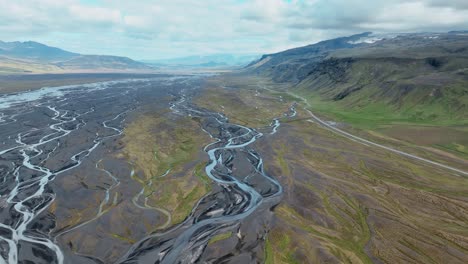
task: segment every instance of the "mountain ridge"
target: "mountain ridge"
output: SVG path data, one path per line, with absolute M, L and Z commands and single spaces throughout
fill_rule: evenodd
M 8 42 L 0 41 L 0 72 L 9 73 L 33 73 L 56 72 L 77 72 L 96 71 L 100 72 L 125 71 L 150 71 L 155 69 L 144 63 L 133 60 L 127 57 L 107 55 L 89 55 L 72 52 L 59 48 L 50 46 L 34 41 L 26 41 L 22 42 L 18 41 Z
M 466 125 L 468 118 L 468 59 L 468 35 L 456 32 L 449 33 L 426 33 L 404 34 L 380 39 L 371 43 L 364 42 L 356 44 L 348 42 L 367 37 L 373 37 L 369 33 L 365 33 L 322 42 L 277 53 L 264 55 L 260 60 L 251 63 L 242 70 L 247 73 L 267 77 L 278 83 L 290 83 L 292 92 L 299 93 L 314 102 L 315 108 L 333 116 L 339 120 L 365 126 L 375 126 L 379 124 L 400 123 L 447 125 Z
M 237 54 L 239 55 L 224 53 L 217 53 L 219 54 L 201 55 L 196 55 L 180 57 L 166 59 L 152 60 L 144 60 L 142 61 L 151 65 L 166 67 L 183 67 L 194 68 L 198 67 L 203 68 L 214 68 L 218 67 L 229 68 L 237 68 L 246 66 L 251 61 L 259 57 L 259 56 L 251 54 Z

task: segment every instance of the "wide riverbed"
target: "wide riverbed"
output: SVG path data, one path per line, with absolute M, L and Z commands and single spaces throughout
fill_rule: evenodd
M 255 243 L 262 238 L 245 237 L 240 232 L 241 223 L 257 211 L 266 210 L 278 203 L 282 192 L 281 185 L 264 171 L 262 158 L 250 145 L 267 134 L 275 133 L 280 125 L 280 119 L 272 120 L 272 126 L 258 130 L 230 123 L 222 114 L 199 108 L 191 103 L 191 98 L 201 86 L 203 76 L 161 76 L 148 79 L 130 79 L 41 89 L 29 92 L 0 96 L 0 263 L 30 262 L 35 263 L 100 263 L 104 262 L 139 263 L 191 263 L 208 257 L 202 254 L 209 240 L 221 232 L 237 231 L 240 240 L 245 239 L 244 243 Z M 113 153 L 119 149 L 118 139 L 124 132 L 125 122 L 129 115 L 148 105 L 167 109 L 175 115 L 189 116 L 200 119 L 201 129 L 214 140 L 204 148 L 207 154 L 205 171 L 219 191 L 209 193 L 197 203 L 185 221 L 162 232 L 147 232 L 140 230 L 138 220 L 144 217 L 157 220 L 163 216 L 147 212 L 130 203 L 119 214 L 128 214 L 129 222 L 117 222 L 111 218 L 108 209 L 110 205 L 120 203 L 123 198 L 115 193 L 116 187 L 133 193 L 138 186 L 127 176 L 133 173 L 129 164 L 112 158 Z M 99 231 L 98 221 L 105 221 L 110 225 L 121 225 L 141 235 L 131 246 L 95 236 Z M 64 236 L 72 236 L 95 247 L 95 254 L 81 254 L 73 243 L 65 241 Z M 75 210 L 82 212 L 78 219 L 66 219 L 67 212 Z M 282 118 L 287 118 L 295 113 L 293 106 Z

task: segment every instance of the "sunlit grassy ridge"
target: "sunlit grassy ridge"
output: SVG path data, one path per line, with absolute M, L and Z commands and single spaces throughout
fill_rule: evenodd
M 254 85 L 247 87 L 243 86 L 244 82 L 237 83 L 237 79 L 229 79 L 230 82 L 228 86 L 224 86 L 222 79 L 214 79 L 208 83 L 203 95 L 198 97 L 195 101 L 198 105 L 214 111 L 226 114 L 229 119 L 234 123 L 256 128 L 270 125 L 274 118 L 282 116 L 284 112 L 288 110 L 288 104 L 284 101 L 279 100 L 279 95 L 272 96 L 271 94 L 259 93 L 261 89 Z M 241 84 L 242 89 L 238 88 Z
M 222 240 L 224 240 L 231 237 L 232 236 L 232 232 L 228 232 L 226 233 L 222 233 L 213 237 L 209 240 L 209 244 L 212 244 Z
M 358 61 L 351 66 L 346 66 L 341 81 L 330 81 L 326 74 L 309 78 L 288 91 L 308 99 L 311 110 L 324 115 L 333 120 L 346 123 L 365 130 L 370 130 L 405 141 L 411 144 L 418 144 L 440 149 L 462 157 L 467 157 L 468 137 L 464 136 L 468 125 L 468 81 L 464 71 L 433 72 L 425 61 L 411 61 L 407 63 L 383 59 Z M 421 138 L 427 139 L 422 143 Z
M 163 208 L 171 213 L 173 223 L 177 223 L 183 220 L 189 213 L 197 200 L 209 191 L 211 187 L 211 182 L 204 172 L 204 164 L 201 160 L 197 161 L 202 152 L 202 147 L 209 142 L 209 138 L 199 127 L 197 122 L 189 118 L 179 118 L 173 120 L 166 114 L 157 113 L 152 114 L 146 114 L 138 118 L 126 127 L 124 139 L 125 145 L 124 152 L 136 171 L 134 179 L 139 182 L 144 190 L 143 196 L 148 198 L 148 205 Z
M 356 125 L 363 128 L 375 128 L 380 125 L 395 124 L 437 125 L 441 126 L 460 125 L 467 125 L 468 120 L 464 116 L 464 110 L 457 113 L 446 111 L 451 108 L 450 102 L 444 103 L 446 107 L 442 105 L 433 105 L 429 103 L 420 105 L 406 106 L 398 107 L 379 102 L 373 102 L 370 95 L 362 95 L 361 102 L 355 101 L 349 105 L 341 104 L 324 99 L 316 95 L 301 90 L 299 94 L 305 95 L 313 105 L 314 110 L 329 114 L 338 120 Z M 358 107 L 351 104 L 360 104 Z
M 452 33 L 435 34 L 410 34 L 387 38 L 370 44 L 351 46 L 348 38 L 339 38 L 266 56 L 262 65 L 250 65 L 245 71 L 252 76 L 262 76 L 288 87 L 282 90 L 304 97 L 309 101 L 311 110 L 332 120 L 352 125 L 353 127 L 372 131 L 404 141 L 410 144 L 418 144 L 444 151 L 466 159 L 468 144 L 466 130 L 468 124 L 468 44 L 466 35 Z M 414 130 L 424 131 L 427 126 L 435 127 L 428 136 L 432 141 L 420 142 L 421 135 L 410 137 L 406 135 L 414 135 Z M 465 134 L 464 139 L 456 135 Z M 395 125 L 399 129 L 391 129 Z

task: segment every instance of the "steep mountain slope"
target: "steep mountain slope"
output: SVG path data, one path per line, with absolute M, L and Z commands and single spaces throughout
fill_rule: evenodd
M 410 34 L 368 43 L 356 39 L 370 36 L 365 34 L 328 41 L 275 54 L 263 56 L 261 60 L 250 65 L 246 70 L 260 75 L 267 76 L 278 82 L 289 82 L 294 84 L 293 90 L 312 100 L 316 108 L 332 114 L 343 120 L 364 125 L 401 122 L 448 125 L 453 124 L 466 124 L 468 119 L 468 35 L 459 33 L 449 33 L 445 34 Z
M 330 52 L 339 49 L 347 49 L 367 44 L 359 41 L 370 37 L 370 32 L 360 34 L 329 40 L 306 46 L 292 49 L 273 54 L 269 54 L 263 55 L 260 59 L 249 64 L 246 68 L 248 71 L 258 73 L 272 77 L 275 81 L 284 82 L 297 82 L 303 79 L 317 63 L 325 59 Z
M 0 41 L 0 55 L 2 56 L 15 58 L 19 59 L 40 61 L 45 62 L 51 62 L 65 60 L 70 59 L 74 57 L 79 56 L 79 54 L 71 52 L 66 51 L 55 47 L 51 47 L 37 42 L 31 41 L 21 42 L 17 41 L 13 42 L 4 42 Z
M 31 41 L 23 42 L 4 42 L 0 41 L 0 72 L 9 73 L 18 73 L 31 72 L 35 73 L 48 72 L 87 71 L 128 71 L 151 70 L 151 67 L 143 63 L 132 60 L 126 57 L 98 55 L 84 55 L 63 50 L 59 48 L 49 46 L 39 43 Z

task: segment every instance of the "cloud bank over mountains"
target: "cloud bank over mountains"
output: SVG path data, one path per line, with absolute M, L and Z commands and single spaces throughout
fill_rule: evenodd
M 184 0 L 137 1 L 109 0 L 34 0 L 14 1 L 0 0 L 0 39 L 8 41 L 15 40 L 34 40 L 82 53 L 123 55 L 140 59 L 149 58 L 164 58 L 200 54 L 227 53 L 266 53 L 306 44 L 338 36 L 366 31 L 385 32 L 442 31 L 468 29 L 468 0 L 376 0 L 372 1 L 356 0 L 223 0 L 188 1 Z

